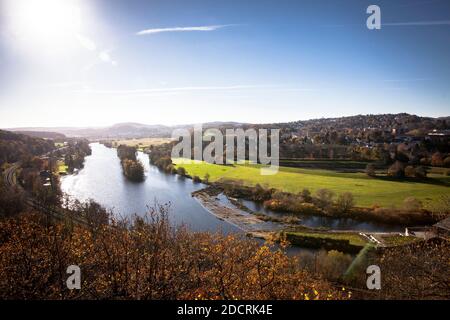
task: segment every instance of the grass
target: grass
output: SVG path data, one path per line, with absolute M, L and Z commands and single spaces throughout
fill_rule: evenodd
M 58 161 L 57 163 L 58 169 L 58 173 L 61 174 L 67 174 L 68 168 L 68 166 L 62 161 Z
M 395 246 L 402 245 L 414 242 L 419 241 L 419 239 L 415 237 L 407 236 L 394 235 L 392 236 L 383 236 L 383 240 L 387 246 Z
M 262 185 L 293 193 L 301 192 L 305 187 L 313 193 L 319 189 L 324 188 L 332 190 L 337 194 L 345 192 L 352 192 L 355 198 L 356 205 L 362 207 L 369 207 L 376 205 L 383 207 L 401 207 L 405 198 L 414 197 L 425 203 L 439 199 L 440 195 L 447 194 L 450 190 L 450 178 L 442 175 L 432 175 L 425 181 L 408 180 L 404 181 L 392 180 L 385 176 L 374 178 L 369 177 L 363 173 L 342 173 L 330 170 L 281 167 L 276 175 L 260 175 L 260 165 L 252 165 L 248 164 L 228 166 L 216 165 L 198 161 L 187 162 L 182 159 L 174 159 L 175 164 L 184 167 L 189 175 L 203 178 L 208 172 L 210 181 L 213 182 L 223 178 L 243 181 L 246 185 L 254 185 L 258 183 Z
M 351 233 L 325 233 L 305 232 L 287 232 L 287 234 L 291 234 L 295 236 L 326 239 L 337 240 L 348 240 L 351 245 L 360 246 L 364 246 L 368 243 L 367 242 L 364 238 L 357 234 Z
M 149 147 L 152 145 L 158 145 L 170 142 L 173 139 L 169 138 L 136 138 L 134 139 L 130 139 L 116 140 L 112 141 L 113 145 L 113 146 L 124 145 L 136 147 L 139 151 L 144 151 L 144 149 Z

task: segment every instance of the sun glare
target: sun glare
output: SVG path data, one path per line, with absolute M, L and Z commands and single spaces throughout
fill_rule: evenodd
M 9 13 L 10 23 L 10 27 L 15 35 L 20 39 L 32 44 L 45 45 L 60 45 L 68 38 L 76 37 L 82 30 L 82 21 L 78 1 L 74 0 L 10 0 L 7 7 Z

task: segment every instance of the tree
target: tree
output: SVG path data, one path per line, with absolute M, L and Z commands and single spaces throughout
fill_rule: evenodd
M 411 299 L 415 300 L 436 299 L 450 299 L 449 283 L 450 265 L 450 246 L 448 241 L 442 241 L 437 240 L 420 241 L 416 244 L 386 248 L 377 260 L 370 263 L 380 266 L 382 273 L 382 287 L 380 293 L 380 297 L 387 299 Z
M 417 211 L 421 210 L 422 206 L 422 202 L 419 200 L 413 197 L 408 197 L 404 200 L 403 204 L 403 208 L 408 211 Z
M 419 166 L 415 168 L 414 175 L 417 178 L 422 179 L 427 177 L 427 172 L 426 168 L 422 166 Z
M 339 195 L 336 201 L 336 208 L 337 208 L 339 212 L 344 213 L 348 212 L 354 205 L 355 203 L 353 194 L 350 192 L 344 192 L 346 193 L 339 194 Z
M 24 208 L 25 196 L 21 190 L 17 188 L 8 189 L 0 182 L 0 216 L 10 216 L 15 215 L 21 212 Z
M 437 152 L 433 154 L 431 158 L 431 164 L 432 166 L 436 166 L 440 167 L 443 166 L 444 163 L 442 154 L 439 152 Z
M 177 170 L 177 174 L 181 176 L 186 176 L 186 171 L 184 167 L 178 167 Z
M 375 177 L 376 175 L 375 167 L 372 163 L 368 163 L 370 164 L 367 164 L 366 169 L 365 168 L 366 175 L 370 176 L 371 177 Z
M 124 175 L 131 181 L 140 182 L 144 180 L 144 168 L 141 162 L 137 160 L 126 159 L 121 161 L 122 166 Z
M 443 164 L 443 166 L 449 168 L 450 166 L 450 156 L 448 156 L 444 159 Z
M 304 188 L 300 194 L 300 196 L 303 202 L 308 202 L 306 203 L 312 202 L 312 198 L 311 193 L 309 190 L 309 189 Z
M 320 189 L 316 191 L 316 194 L 315 201 L 318 207 L 322 209 L 325 209 L 332 205 L 334 195 L 335 195 L 333 191 L 326 189 Z
M 405 172 L 405 176 L 408 177 L 414 177 L 415 175 L 415 168 L 412 166 L 407 166 L 404 171 Z
M 135 217 L 125 221 L 111 219 L 109 224 L 99 224 L 92 228 L 60 222 L 49 223 L 42 214 L 22 215 L 16 219 L 0 219 L 0 299 L 147 299 L 152 300 L 167 299 L 171 300 L 218 299 L 253 299 L 257 300 L 280 299 L 348 299 L 348 294 L 300 267 L 298 259 L 288 256 L 283 250 L 268 243 L 264 244 L 235 235 L 226 235 L 207 233 L 191 232 L 186 228 L 174 226 L 169 220 L 167 211 L 160 212 L 152 208 L 145 217 Z M 68 290 L 64 284 L 67 278 L 66 267 L 73 264 L 83 266 L 82 290 Z
M 394 164 L 389 167 L 388 172 L 388 176 L 394 177 L 397 178 L 403 178 L 405 175 L 404 169 L 404 165 L 402 162 L 398 161 L 397 160 Z

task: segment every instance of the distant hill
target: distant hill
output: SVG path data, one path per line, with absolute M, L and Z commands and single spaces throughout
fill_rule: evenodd
M 80 137 L 92 139 L 103 139 L 134 138 L 153 137 L 157 138 L 162 137 L 170 137 L 174 129 L 185 128 L 193 128 L 191 124 L 173 126 L 157 125 L 152 125 L 130 122 L 126 122 L 124 123 L 118 123 L 108 127 L 86 127 L 82 128 L 72 127 L 55 127 L 47 128 L 43 127 L 19 128 L 12 128 L 7 130 L 24 133 L 35 136 L 42 137 L 48 137 L 50 132 L 69 137 Z M 228 127 L 230 128 L 239 127 L 243 124 L 236 122 L 212 122 L 203 124 L 203 128 L 220 127 Z
M 63 140 L 67 137 L 64 134 L 55 132 L 43 131 L 15 131 L 15 133 L 22 134 L 33 137 L 47 139 L 54 139 Z
M 291 132 L 302 135 L 308 135 L 313 133 L 333 131 L 376 130 L 391 131 L 395 129 L 397 134 L 411 132 L 426 132 L 433 129 L 444 130 L 450 128 L 450 117 L 435 118 L 429 117 L 422 117 L 405 113 L 398 114 L 360 115 L 336 118 L 327 118 L 304 120 L 282 123 L 256 124 L 233 122 L 209 122 L 203 124 L 203 128 L 236 128 L 240 127 L 247 128 L 253 127 L 258 128 L 279 128 L 286 133 Z M 81 137 L 91 139 L 104 139 L 157 137 L 170 137 L 173 129 L 185 128 L 190 129 L 194 125 L 190 124 L 173 126 L 157 125 L 150 125 L 132 122 L 125 122 L 106 127 L 63 127 L 41 128 L 15 128 L 6 130 L 18 132 L 33 132 L 35 136 L 39 132 L 53 132 L 65 135 L 69 137 Z
M 160 137 L 170 137 L 172 130 L 170 127 L 161 125 L 148 125 L 136 123 L 119 123 L 108 127 L 54 127 L 48 128 L 42 127 L 20 128 L 16 128 L 6 129 L 15 132 L 31 132 L 35 133 L 42 132 L 49 132 L 49 131 L 61 134 L 70 137 L 79 137 L 93 139 L 122 138 Z
M 45 140 L 40 138 L 32 137 L 27 135 L 10 132 L 8 131 L 0 130 L 0 166 L 6 162 L 13 163 L 19 161 L 23 157 L 29 155 L 41 155 L 54 149 L 55 147 L 53 141 Z

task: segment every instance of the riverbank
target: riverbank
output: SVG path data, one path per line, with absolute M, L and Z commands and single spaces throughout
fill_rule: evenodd
M 265 176 L 260 174 L 260 165 L 238 165 L 222 165 L 212 164 L 200 161 L 187 161 L 183 159 L 172 159 L 176 167 L 183 167 L 188 175 L 202 178 L 208 175 L 208 182 L 216 182 L 222 180 L 236 181 L 250 187 L 255 187 L 257 184 L 284 192 L 298 194 L 306 188 L 313 194 L 322 189 L 328 189 L 338 195 L 350 191 L 354 196 L 355 206 L 363 208 L 395 208 L 402 209 L 405 199 L 412 197 L 422 202 L 424 206 L 434 201 L 438 201 L 441 195 L 447 194 L 450 186 L 450 178 L 442 175 L 430 174 L 427 179 L 419 180 L 410 179 L 398 180 L 385 176 L 370 177 L 363 173 L 345 173 L 331 170 L 307 168 L 280 167 L 277 174 Z
M 337 250 L 354 254 L 358 252 L 367 244 L 371 244 L 375 247 L 395 246 L 397 242 L 402 244 L 416 241 L 418 238 L 411 237 L 407 237 L 400 232 L 370 232 L 355 230 L 325 230 L 322 228 L 312 228 L 302 225 L 301 219 L 296 221 L 290 220 L 276 219 L 257 212 L 253 211 L 239 203 L 236 199 L 230 198 L 223 194 L 223 190 L 216 185 L 211 185 L 203 189 L 193 192 L 192 195 L 205 209 L 218 219 L 225 221 L 237 227 L 248 235 L 252 237 L 275 241 L 279 241 L 285 239 L 294 246 L 316 249 Z M 394 242 L 390 241 L 393 239 L 401 239 Z
M 287 226 L 283 225 L 278 225 L 274 223 L 269 223 L 262 218 L 234 207 L 229 206 L 222 202 L 218 197 L 220 190 L 212 187 L 209 187 L 193 192 L 192 195 L 200 204 L 204 208 L 211 214 L 220 220 L 225 221 L 233 225 L 248 235 L 252 237 L 266 239 L 270 239 L 274 237 L 276 233 L 281 231 Z

